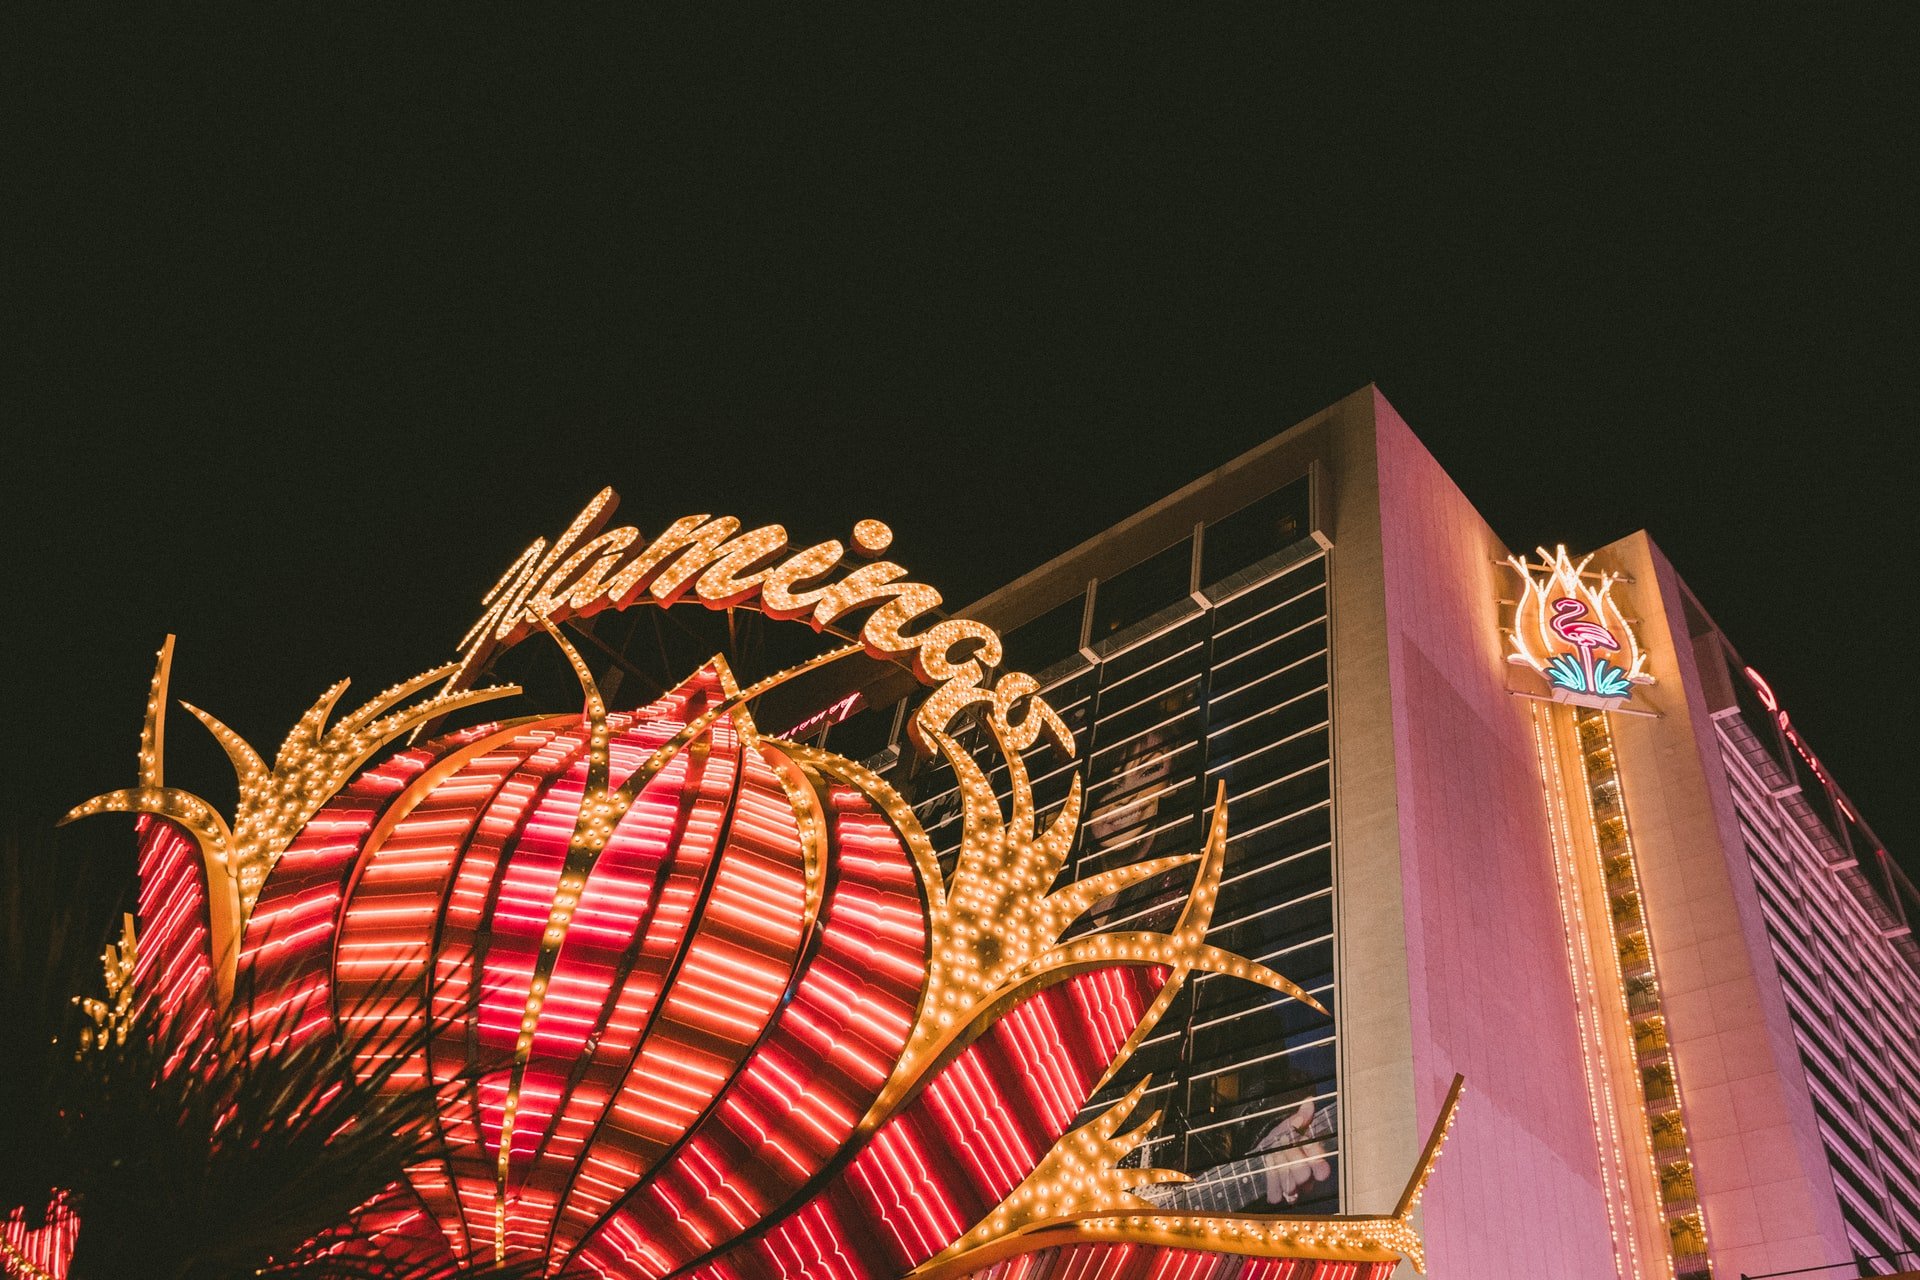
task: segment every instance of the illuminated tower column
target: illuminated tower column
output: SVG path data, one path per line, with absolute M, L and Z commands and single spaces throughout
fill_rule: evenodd
M 1402 1090 L 1427 1114 L 1435 1080 L 1459 1070 L 1486 1092 L 1465 1173 L 1425 1216 L 1437 1278 L 1529 1274 L 1528 1256 L 1563 1259 L 1565 1274 L 1596 1278 L 1618 1273 L 1591 1116 L 1581 1093 L 1581 1045 L 1529 701 L 1510 695 L 1498 600 L 1512 593 L 1507 547 L 1383 397 L 1369 388 L 1340 439 L 1334 458 L 1333 645 L 1335 656 L 1336 808 L 1346 1080 L 1349 1188 L 1356 1201 L 1378 1195 Z M 1383 1008 L 1391 984 L 1404 991 L 1402 1009 Z M 1523 1231 L 1489 1230 L 1493 1221 L 1525 1222 Z
M 1636 625 L 1657 683 L 1659 717 L 1614 717 L 1611 734 L 1627 806 L 1644 911 L 1657 955 L 1667 1038 L 1685 1099 L 1694 1176 L 1706 1220 L 1717 1274 L 1724 1276 L 1833 1264 L 1851 1252 L 1776 969 L 1758 886 L 1743 848 L 1741 826 L 1716 738 L 1710 687 L 1726 680 L 1697 658 L 1695 645 L 1711 639 L 1712 624 L 1690 606 L 1671 564 L 1643 531 L 1601 549 L 1598 560 L 1632 577 Z

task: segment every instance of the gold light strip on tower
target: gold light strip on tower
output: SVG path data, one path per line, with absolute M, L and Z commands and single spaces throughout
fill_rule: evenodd
M 1617 974 L 1628 1013 L 1629 1031 L 1642 1088 L 1647 1155 L 1654 1169 L 1674 1270 L 1682 1278 L 1711 1275 L 1703 1207 L 1699 1203 L 1677 1072 L 1669 1045 L 1655 961 L 1609 719 L 1604 709 L 1580 708 L 1572 712 L 1580 757 L 1587 777 L 1583 792 L 1608 896 Z
M 1593 555 L 1575 561 L 1562 545 L 1535 564 L 1509 557 L 1522 586 L 1507 628 L 1509 663 L 1530 668 L 1546 682 L 1549 694 L 1532 708 L 1535 747 L 1548 809 L 1547 816 L 1586 1080 L 1617 1265 L 1623 1277 L 1700 1280 L 1712 1275 L 1690 1153 L 1609 718 L 1653 679 L 1631 623 L 1611 591 L 1622 575 L 1589 569 Z M 1655 1216 L 1666 1230 L 1654 1233 Z
M 1581 1044 L 1581 1066 L 1593 1117 L 1597 1150 L 1602 1161 L 1601 1182 L 1619 1275 L 1627 1280 L 1641 1280 L 1645 1275 L 1619 1109 L 1610 1083 L 1603 1030 L 1602 992 L 1587 919 L 1587 906 L 1579 878 L 1568 801 L 1553 739 L 1553 710 L 1537 704 L 1530 708 L 1536 753 L 1548 807 L 1549 838 L 1558 890 L 1564 940 L 1576 1002 L 1575 1013 Z
M 1703 1211 L 1698 1201 L 1676 1070 L 1668 1044 L 1657 973 L 1608 714 L 1594 707 L 1533 707 L 1536 752 L 1549 808 L 1549 828 L 1587 1082 L 1617 1263 L 1624 1277 L 1654 1275 L 1689 1280 L 1711 1276 Z M 1665 1245 L 1652 1269 L 1643 1257 L 1642 1214 L 1658 1213 Z

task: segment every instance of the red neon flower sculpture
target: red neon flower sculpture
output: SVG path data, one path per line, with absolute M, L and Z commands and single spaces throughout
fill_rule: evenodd
M 846 759 L 758 734 L 743 691 L 718 659 L 664 698 L 635 712 L 609 712 L 576 654 L 586 711 L 468 728 L 364 767 L 384 743 L 451 708 L 511 690 L 445 693 L 402 712 L 391 709 L 445 672 L 429 673 L 326 727 L 339 686 L 298 727 L 272 768 L 204 712 L 242 775 L 241 811 L 229 826 L 195 798 L 160 786 L 158 759 L 170 644 L 156 673 L 140 786 L 79 809 L 142 811 L 140 975 L 179 1016 L 208 1019 L 235 988 L 260 1032 L 371 1044 L 434 1028 L 393 1085 L 442 1089 L 438 1154 L 377 1206 L 395 1248 L 413 1256 L 531 1258 L 598 1276 L 716 1280 L 883 1280 L 959 1276 L 1297 1280 L 1387 1276 L 1421 1247 L 1409 1221 L 1453 1101 L 1396 1212 L 1384 1217 L 1189 1216 L 1157 1208 L 1132 1192 L 1181 1174 L 1120 1166 L 1154 1122 L 1125 1127 L 1144 1085 L 1077 1129 L 1073 1120 L 1153 1026 L 1191 971 L 1228 972 L 1314 1004 L 1286 978 L 1205 944 L 1227 832 L 1224 798 L 1202 853 L 1128 866 L 1055 888 L 1079 819 L 1079 789 L 1044 827 L 1037 821 L 1020 752 L 999 736 L 1013 801 L 1003 810 L 983 767 L 941 731 L 929 737 L 959 775 L 966 822 L 957 864 L 945 876 L 911 811 L 884 781 Z M 1170 933 L 1063 934 L 1094 902 L 1190 861 L 1196 883 Z

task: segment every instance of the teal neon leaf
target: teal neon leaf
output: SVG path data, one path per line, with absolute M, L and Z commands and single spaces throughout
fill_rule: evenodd
M 1625 672 L 1605 659 L 1600 659 L 1595 665 L 1595 689 L 1591 692 L 1610 697 L 1628 697 L 1631 692 L 1631 683 Z
M 1544 673 L 1552 685 L 1576 692 L 1588 692 L 1584 673 L 1578 661 L 1570 655 L 1562 654 L 1555 657 L 1546 667 Z

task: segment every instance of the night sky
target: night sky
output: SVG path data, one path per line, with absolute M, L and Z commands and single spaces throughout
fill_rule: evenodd
M 446 659 L 498 572 L 608 483 L 644 531 L 701 510 L 837 537 L 864 515 L 894 524 L 897 557 L 958 604 L 974 598 L 1369 381 L 1375 381 L 1510 545 L 1594 546 L 1646 526 L 1886 841 L 1913 866 L 1920 830 L 1913 790 L 1916 331 L 1911 20 L 1864 5 L 1685 27 L 1649 8 L 1607 25 L 1305 26 L 1250 8 L 1172 14 L 1085 7 L 1041 19 L 1010 9 L 851 18 L 736 10 L 723 25 L 593 32 L 390 24 L 371 10 L 292 23 L 286 13 L 15 23 L 5 44 L 4 495 L 8 562 L 2 820 L 29 829 L 95 792 L 129 783 L 152 650 L 178 632 L 174 689 L 268 749 L 323 687 L 345 674 L 365 693 Z M 176 710 L 169 781 L 220 796 L 226 766 Z M 125 821 L 100 819 L 75 848 L 126 848 Z

